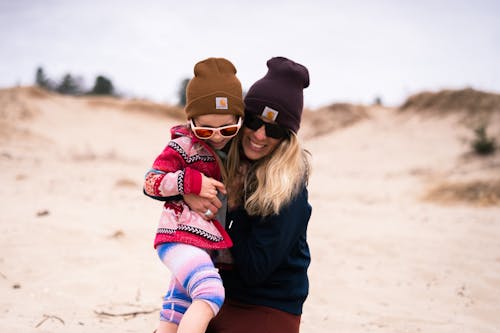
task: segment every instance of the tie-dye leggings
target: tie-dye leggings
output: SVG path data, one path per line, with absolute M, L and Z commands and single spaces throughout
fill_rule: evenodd
M 203 249 L 191 245 L 180 243 L 165 243 L 157 246 L 157 252 L 161 260 L 168 268 L 172 274 L 169 288 L 164 298 L 163 305 L 160 315 L 160 320 L 172 322 L 178 324 L 192 301 L 197 299 L 207 301 L 216 316 L 224 301 L 225 296 L 221 278 L 208 253 Z

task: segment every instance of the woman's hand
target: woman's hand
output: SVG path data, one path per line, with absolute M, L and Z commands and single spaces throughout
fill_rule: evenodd
M 212 219 L 216 214 L 218 210 L 222 207 L 222 203 L 216 196 L 212 199 L 208 199 L 195 194 L 185 194 L 183 197 L 185 202 L 190 208 L 191 210 L 200 214 L 204 219 L 208 220 Z M 207 212 L 212 214 L 206 214 Z

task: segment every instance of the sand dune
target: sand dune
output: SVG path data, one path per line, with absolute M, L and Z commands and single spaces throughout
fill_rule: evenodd
M 403 110 L 380 107 L 346 106 L 337 117 L 334 107 L 313 115 L 305 114 L 302 136 L 313 155 L 313 175 L 309 185 L 313 213 L 308 235 L 313 258 L 310 270 L 311 291 L 304 310 L 301 332 L 497 332 L 499 326 L 500 287 L 500 206 L 498 201 L 479 201 L 457 198 L 442 201 L 427 195 L 439 185 L 479 182 L 494 183 L 500 180 L 500 154 L 480 158 L 470 153 L 471 125 L 463 121 L 463 112 L 446 112 L 437 117 L 408 108 Z M 70 98 L 27 87 L 0 90 L 0 198 L 2 202 L 0 242 L 0 327 L 2 332 L 151 332 L 156 323 L 158 307 L 169 276 L 157 259 L 151 246 L 161 204 L 143 196 L 141 190 L 143 175 L 169 138 L 169 127 L 177 122 L 175 109 L 153 103 L 90 97 Z M 489 112 L 489 132 L 500 141 L 499 112 Z

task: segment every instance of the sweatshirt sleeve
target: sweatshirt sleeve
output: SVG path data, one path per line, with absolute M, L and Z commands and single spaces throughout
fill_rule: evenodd
M 308 202 L 307 189 L 304 187 L 302 191 L 286 206 L 282 209 L 278 215 L 274 215 L 261 219 L 243 219 L 238 221 L 234 221 L 232 227 L 229 232 L 234 244 L 231 250 L 233 256 L 236 269 L 246 284 L 251 285 L 258 284 L 265 280 L 285 261 L 293 247 L 301 236 L 305 234 L 310 216 L 311 212 L 311 207 Z
M 192 193 L 199 194 L 201 187 L 202 176 L 200 172 L 187 166 L 180 154 L 168 145 L 155 160 L 152 168 L 145 174 L 144 191 L 146 195 L 153 197 L 167 197 Z

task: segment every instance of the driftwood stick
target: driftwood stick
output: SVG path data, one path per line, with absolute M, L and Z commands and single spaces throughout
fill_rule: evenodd
M 114 313 L 103 311 L 98 311 L 94 310 L 94 313 L 100 316 L 117 317 L 127 317 L 131 316 L 134 317 L 138 315 L 150 314 L 155 312 L 159 310 L 160 309 L 152 309 L 154 310 L 149 310 L 137 311 L 121 313 Z
M 59 317 L 54 315 L 50 315 L 44 314 L 44 318 L 34 327 L 36 328 L 40 327 L 43 323 L 49 319 L 55 319 L 59 321 L 64 325 L 66 325 L 65 324 L 64 320 Z

